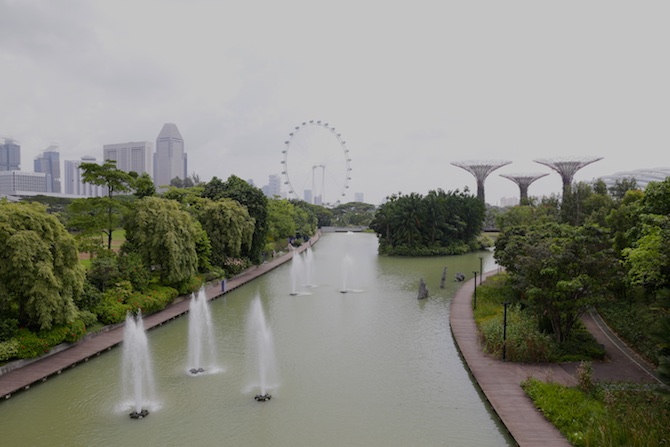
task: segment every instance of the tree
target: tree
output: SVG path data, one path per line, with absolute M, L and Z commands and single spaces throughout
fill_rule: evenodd
M 521 297 L 525 297 L 537 314 L 548 319 L 551 325 L 554 336 L 559 343 L 567 340 L 575 324 L 586 310 L 601 299 L 602 292 L 608 284 L 610 274 L 616 269 L 617 263 L 610 245 L 608 233 L 597 225 L 586 225 L 577 227 L 565 224 L 547 223 L 548 224 L 512 227 L 502 231 L 496 242 L 495 258 L 499 264 L 507 269 L 512 284 Z
M 268 230 L 267 213 L 268 200 L 261 190 L 251 185 L 237 176 L 231 175 L 225 183 L 216 177 L 206 184 L 203 193 L 203 197 L 208 198 L 215 201 L 222 198 L 229 198 L 235 200 L 246 207 L 250 216 L 255 220 L 255 228 L 252 243 L 248 250 L 243 250 L 242 255 L 248 257 L 253 263 L 258 264 L 262 261 L 262 254 L 265 245 Z
M 134 183 L 135 197 L 139 198 L 156 195 L 156 189 L 153 181 L 148 173 L 144 172 L 135 179 Z
M 96 227 L 101 229 L 107 236 L 107 249 L 111 250 L 112 242 L 112 236 L 114 229 L 119 227 L 122 214 L 125 207 L 124 202 L 117 198 L 116 194 L 130 191 L 134 182 L 133 176 L 123 171 L 116 168 L 116 162 L 108 160 L 101 165 L 94 163 L 81 163 L 80 168 L 82 171 L 82 181 L 88 183 L 104 187 L 106 191 L 106 196 L 93 198 L 85 199 L 92 215 L 84 229 L 86 231 Z M 94 226 L 92 220 L 101 220 Z M 104 214 L 100 212 L 104 210 Z
M 250 216 L 246 208 L 238 202 L 231 199 L 223 198 L 216 201 L 208 199 L 200 199 L 194 207 L 194 213 L 208 236 L 211 246 L 211 261 L 213 265 L 223 267 L 227 258 L 231 257 L 236 258 L 241 256 L 243 249 L 248 249 L 251 244 L 254 231 L 254 220 Z
M 84 269 L 79 263 L 77 247 L 74 239 L 56 217 L 47 214 L 45 206 L 35 203 L 29 204 L 0 201 L 0 298 L 4 309 L 16 309 L 17 320 L 22 325 L 48 329 L 55 325 L 64 324 L 74 320 L 76 313 L 76 306 L 74 302 L 82 291 L 84 284 Z
M 268 202 L 268 230 L 267 239 L 269 244 L 273 245 L 283 242 L 282 246 L 285 247 L 288 243 L 288 238 L 296 236 L 296 223 L 294 218 L 295 208 L 292 203 L 285 199 L 270 199 Z
M 124 226 L 126 233 L 126 241 L 123 247 L 123 251 L 129 253 L 135 252 L 139 254 L 146 265 L 155 268 L 160 272 L 161 280 L 166 284 L 179 286 L 197 273 L 200 261 L 198 257 L 197 246 L 206 235 L 201 226 L 188 212 L 181 210 L 177 202 L 157 197 L 144 197 L 136 202 L 134 209 L 128 214 L 124 222 Z

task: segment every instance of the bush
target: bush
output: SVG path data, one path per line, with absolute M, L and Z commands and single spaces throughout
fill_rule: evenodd
M 115 324 L 125 320 L 126 313 L 129 309 L 128 306 L 116 299 L 114 294 L 105 294 L 102 300 L 93 311 L 97 316 L 98 321 L 106 325 Z
M 120 274 L 117 255 L 113 251 L 107 250 L 101 250 L 96 258 L 91 260 L 91 265 L 87 273 L 87 279 L 99 290 L 103 292 L 114 285 L 120 278 Z
M 151 274 L 149 270 L 145 265 L 140 255 L 136 253 L 128 253 L 118 257 L 118 265 L 121 279 L 129 281 L 132 285 L 134 290 L 141 291 L 145 290 L 149 285 Z
M 87 310 L 83 310 L 79 309 L 77 313 L 77 319 L 82 321 L 84 324 L 86 328 L 90 328 L 92 326 L 96 323 L 97 323 L 97 316 L 92 312 Z
M 0 315 L 0 341 L 10 340 L 16 333 L 18 329 L 18 320 L 4 315 Z
M 26 328 L 20 328 L 16 336 L 19 346 L 18 345 L 19 351 L 17 357 L 22 359 L 38 357 L 48 352 L 50 349 L 48 342 L 40 338 L 37 334 L 32 332 Z
M 128 298 L 126 304 L 128 309 L 131 313 L 135 313 L 140 309 L 144 315 L 152 313 L 163 309 L 175 299 L 179 294 L 177 290 L 173 288 L 165 286 L 152 285 L 149 289 L 142 293 L 138 292 L 132 293 Z
M 13 338 L 5 341 L 0 342 L 0 362 L 5 362 L 13 359 L 18 358 L 20 342 L 15 338 Z
M 578 389 L 551 383 L 545 383 L 532 378 L 523 382 L 521 386 L 534 402 L 536 406 L 566 437 L 575 446 L 602 446 L 606 445 L 635 446 L 641 447 L 666 445 L 670 444 L 670 425 L 666 423 L 670 418 L 670 411 L 661 396 L 654 392 L 654 388 L 646 385 L 616 384 L 597 387 L 587 394 Z
M 81 294 L 75 299 L 75 303 L 80 310 L 91 310 L 95 308 L 102 300 L 103 294 L 97 287 L 88 280 L 84 282 L 84 288 Z

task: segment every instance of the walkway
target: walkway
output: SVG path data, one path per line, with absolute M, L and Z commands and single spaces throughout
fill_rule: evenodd
M 63 350 L 43 357 L 33 361 L 23 361 L 15 362 L 16 368 L 11 370 L 11 365 L 6 365 L 4 370 L 9 370 L 0 376 L 0 399 L 9 399 L 13 393 L 28 389 L 32 386 L 41 382 L 45 382 L 51 376 L 60 374 L 68 368 L 74 368 L 78 364 L 111 349 L 122 342 L 125 323 L 106 327 L 100 333 L 90 336 Z M 207 286 L 205 290 L 208 300 L 217 298 L 241 286 L 290 260 L 293 254 L 289 252 L 261 265 L 247 270 L 236 277 L 225 281 L 225 291 L 222 291 L 222 282 Z M 143 317 L 144 328 L 148 330 L 188 313 L 190 302 L 189 296 L 178 299 L 161 311 Z M 309 241 L 295 250 L 299 253 L 304 251 L 319 239 L 319 233 Z
M 461 287 L 452 300 L 450 312 L 451 329 L 459 349 L 467 365 L 487 399 L 519 446 L 537 446 L 550 447 L 571 445 L 563 435 L 538 411 L 522 389 L 520 383 L 530 377 L 572 386 L 577 384 L 575 373 L 578 363 L 552 364 L 522 364 L 508 363 L 491 357 L 483 353 L 480 345 L 471 302 L 475 280 L 470 280 Z M 605 346 L 608 360 L 603 362 L 593 362 L 594 380 L 624 380 L 645 383 L 652 383 L 657 381 L 650 368 L 609 331 L 596 314 L 585 316 L 584 321 L 587 327 L 597 340 Z M 496 271 L 485 273 L 485 277 L 493 275 Z

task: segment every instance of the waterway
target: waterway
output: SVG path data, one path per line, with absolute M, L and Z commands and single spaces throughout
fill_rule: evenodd
M 115 348 L 0 403 L 1 444 L 9 446 L 293 446 L 502 446 L 515 445 L 481 396 L 460 357 L 449 328 L 449 302 L 459 284 L 453 277 L 459 271 L 471 278 L 474 271 L 496 268 L 490 251 L 450 257 L 418 258 L 393 258 L 377 256 L 377 237 L 366 233 L 326 233 L 313 248 L 311 287 L 301 287 L 299 295 L 293 295 L 290 262 L 210 303 L 209 307 L 215 328 L 218 367 L 196 377 L 188 374 L 188 318 L 180 318 L 148 332 L 157 399 L 148 417 L 140 420 L 131 419 L 121 394 L 121 348 Z M 245 322 L 255 296 L 261 296 L 267 324 L 271 328 L 280 381 L 271 389 L 272 399 L 265 402 L 254 401 L 255 389 L 246 368 Z M 419 278 L 426 280 L 430 297 L 417 301 Z M 443 267 L 448 267 L 445 288 L 439 288 Z

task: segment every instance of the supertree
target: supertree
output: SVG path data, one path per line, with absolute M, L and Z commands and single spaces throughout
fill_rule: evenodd
M 575 173 L 580 169 L 603 158 L 604 157 L 559 157 L 561 158 L 545 159 L 538 159 L 533 161 L 547 166 L 559 173 L 562 179 L 563 184 L 562 193 L 564 198 L 568 195 Z
M 500 174 L 500 176 L 508 179 L 512 181 L 518 185 L 520 189 L 520 204 L 524 205 L 528 203 L 528 189 L 531 184 L 538 179 L 543 177 L 549 175 L 548 173 L 539 173 L 535 174 L 525 173 L 520 173 L 518 174 Z
M 451 164 L 466 170 L 475 176 L 477 183 L 477 198 L 483 203 L 485 203 L 485 198 L 484 183 L 486 178 L 495 170 L 511 163 L 511 161 L 499 160 L 480 160 L 478 161 L 468 161 L 452 162 Z

